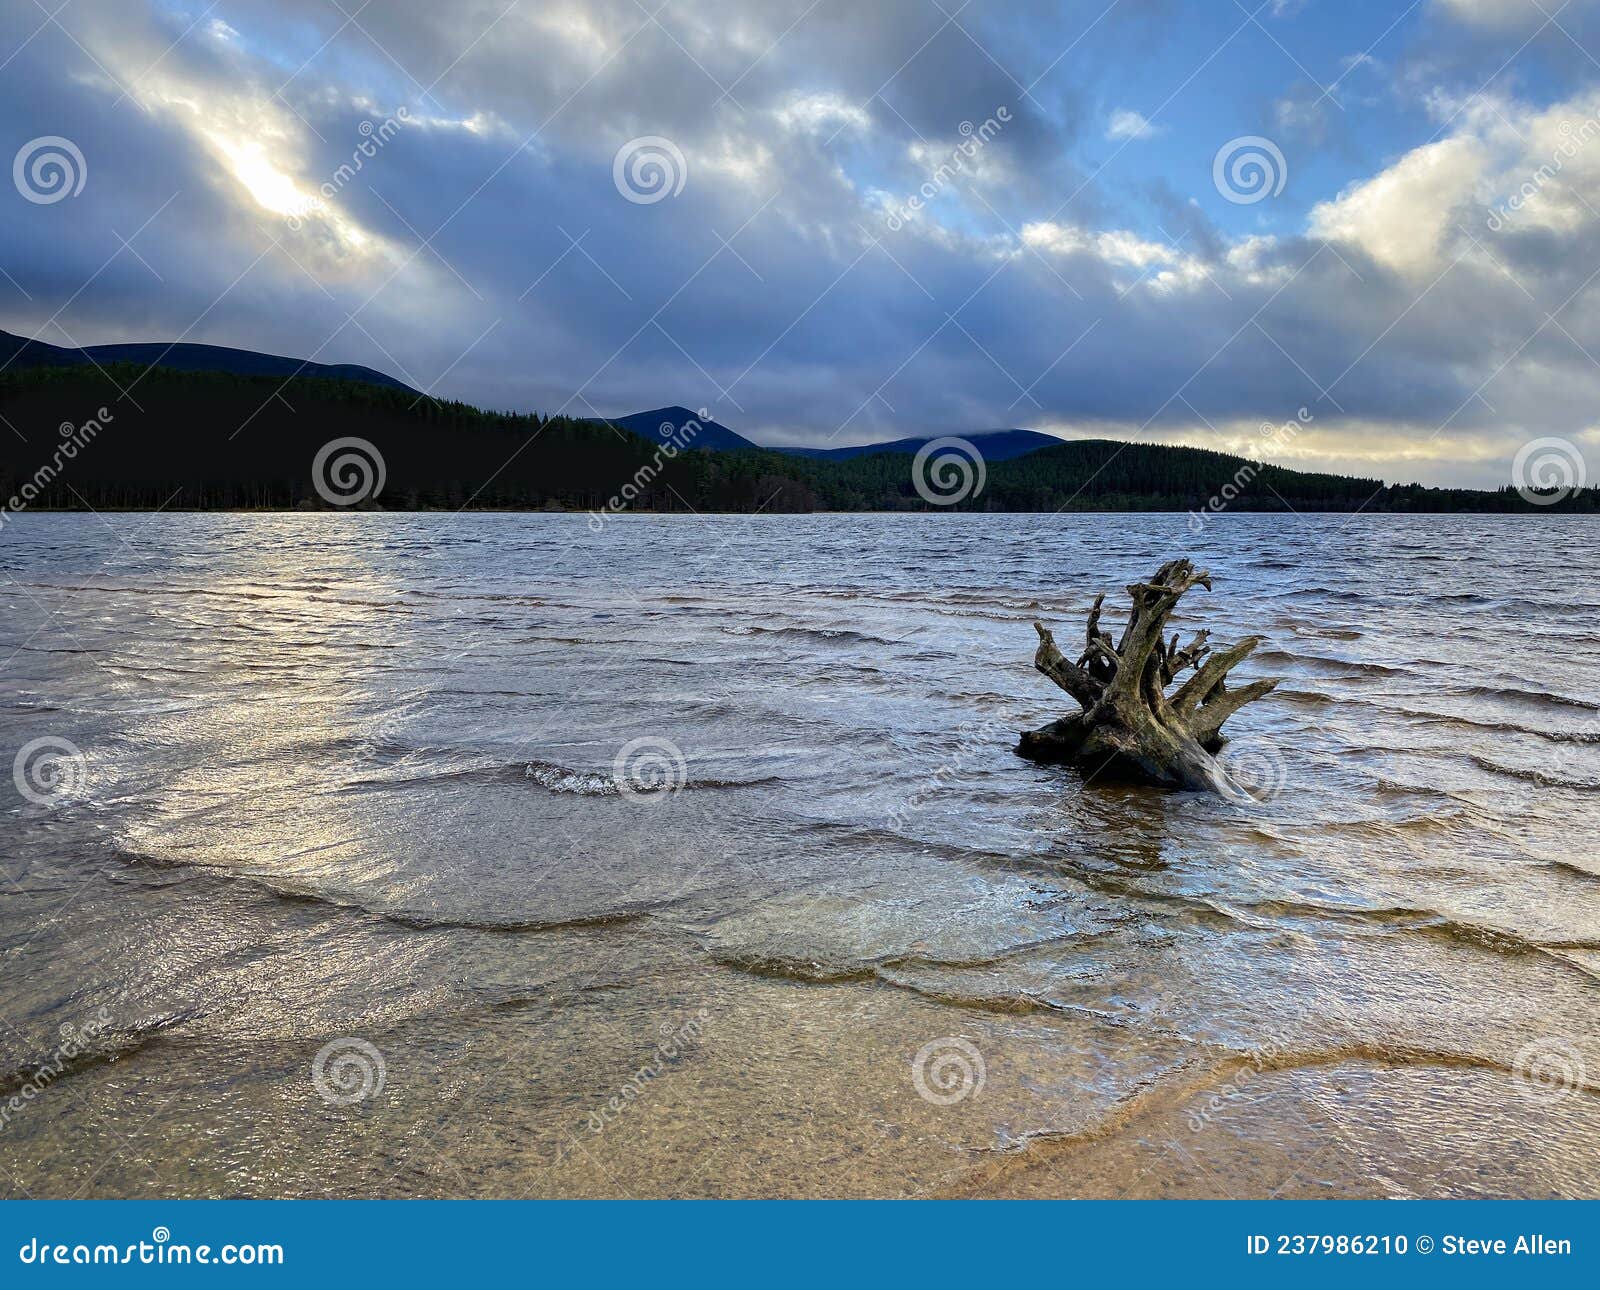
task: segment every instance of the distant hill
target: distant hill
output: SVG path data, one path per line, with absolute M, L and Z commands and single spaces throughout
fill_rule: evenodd
M 572 509 L 592 512 L 591 528 L 614 512 L 992 511 L 1037 512 L 1096 510 L 1205 511 L 1211 499 L 1226 496 L 1231 511 L 1535 511 L 1509 487 L 1495 492 L 1384 485 L 1379 481 L 1296 471 L 1207 450 L 1099 440 L 1060 442 L 1015 458 L 987 461 L 984 486 L 950 507 L 934 507 L 919 493 L 907 453 L 878 451 L 841 459 L 796 456 L 750 446 L 708 451 L 700 442 L 721 440 L 710 424 L 681 451 L 665 457 L 651 441 L 683 408 L 639 414 L 656 420 L 656 433 L 620 435 L 598 421 L 486 412 L 466 404 L 419 399 L 408 389 L 365 381 L 155 369 L 120 362 L 103 373 L 88 365 L 11 367 L 0 378 L 0 511 L 56 508 L 135 509 L 326 508 L 329 492 L 312 478 L 319 457 L 327 466 L 332 441 L 354 437 L 371 443 L 381 458 L 382 489 L 358 504 L 383 509 Z M 1541 512 L 1600 511 L 1600 494 L 1587 490 Z M 116 388 L 138 377 L 137 406 Z M 90 438 L 81 431 L 87 417 L 104 422 Z
M 113 363 L 131 363 L 147 368 L 153 364 L 164 369 L 191 372 L 223 372 L 235 374 L 286 377 L 297 375 L 362 382 L 417 393 L 410 386 L 381 372 L 359 365 L 318 363 L 258 352 L 204 344 L 124 343 L 69 348 L 32 340 L 0 330 L 0 365 L 8 369 L 47 367 L 107 366 Z
M 673 438 L 685 445 L 717 451 L 765 450 L 814 459 L 841 461 L 877 453 L 914 454 L 925 444 L 943 436 L 921 436 L 878 443 L 834 448 L 797 446 L 777 446 L 766 449 L 714 420 L 701 418 L 692 410 L 676 405 L 609 419 L 609 423 L 657 444 Z M 1007 460 L 1063 442 L 1054 436 L 1023 429 L 1002 429 L 961 435 L 978 448 L 986 462 Z M 697 421 L 700 428 L 692 435 L 684 437 L 684 427 Z
M 708 417 L 702 421 L 693 410 L 674 405 L 612 419 L 608 422 L 654 443 L 676 440 L 684 447 L 719 451 L 742 450 L 760 451 L 758 445 Z M 683 434 L 684 427 L 697 422 L 699 428 L 686 438 Z
M 1055 436 L 1029 430 L 1012 428 L 963 434 L 959 436 L 976 446 L 986 462 L 1010 460 L 1064 442 Z M 844 460 L 881 453 L 915 454 L 926 444 L 944 436 L 922 436 L 877 443 L 835 448 L 788 447 L 779 450 L 795 455 L 828 460 Z

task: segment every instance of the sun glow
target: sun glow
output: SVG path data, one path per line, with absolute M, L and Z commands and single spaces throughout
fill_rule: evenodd
M 213 132 L 207 132 L 206 137 L 227 164 L 232 174 L 260 206 L 276 215 L 301 218 L 314 213 L 320 213 L 325 204 L 317 197 L 307 192 L 290 176 L 276 166 L 267 156 L 259 142 L 241 143 Z

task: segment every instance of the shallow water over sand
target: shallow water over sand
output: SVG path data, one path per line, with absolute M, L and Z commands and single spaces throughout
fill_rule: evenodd
M 21 515 L 0 536 L 0 754 L 63 738 L 82 754 L 36 802 L 1 774 L 8 839 L 0 859 L 0 1084 L 9 1096 L 60 1065 L 0 1127 L 0 1195 L 24 1195 L 1524 1195 L 1600 1194 L 1600 852 L 1600 597 L 1591 580 L 1600 524 L 1580 517 L 1216 516 L 1198 537 L 1176 515 L 619 517 L 594 534 L 579 515 Z M 1284 675 L 1279 692 L 1230 722 L 1236 767 L 1267 799 L 1257 807 L 1111 784 L 1016 759 L 1015 732 L 1059 716 L 1070 702 L 1030 668 L 1036 617 L 1076 640 L 1087 604 L 1180 553 L 1211 567 L 1217 589 L 1188 597 L 1181 626 L 1268 639 L 1241 675 Z M 318 1051 L 344 1038 L 372 1045 L 351 1058 L 360 1101 L 328 1101 L 312 1078 Z M 631 745 L 630 764 L 677 791 L 619 791 L 614 762 Z M 79 1051 L 61 1058 L 61 1027 L 95 1020 Z

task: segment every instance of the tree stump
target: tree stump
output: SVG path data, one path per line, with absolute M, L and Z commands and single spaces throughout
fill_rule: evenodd
M 1040 639 L 1034 662 L 1037 669 L 1075 699 L 1082 710 L 1041 729 L 1022 733 L 1017 753 L 1040 762 L 1073 762 L 1098 770 L 1111 768 L 1163 785 L 1214 792 L 1240 800 L 1250 799 L 1214 755 L 1222 747 L 1221 726 L 1237 710 L 1270 692 L 1280 681 L 1270 678 L 1229 690 L 1226 676 L 1261 643 L 1256 635 L 1215 653 L 1207 644 L 1209 632 L 1201 631 L 1181 649 L 1177 633 L 1165 640 L 1165 624 L 1182 596 L 1197 585 L 1211 590 L 1211 576 L 1183 558 L 1165 563 L 1150 580 L 1128 586 L 1133 608 L 1118 642 L 1100 626 L 1105 593 L 1098 595 L 1088 616 L 1085 649 L 1076 664 L 1068 661 L 1043 623 L 1033 623 Z M 1188 668 L 1195 672 L 1169 695 L 1166 689 Z

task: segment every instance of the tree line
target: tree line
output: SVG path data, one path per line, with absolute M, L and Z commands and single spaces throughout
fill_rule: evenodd
M 1203 449 L 1091 440 L 1061 443 L 1012 460 L 986 463 L 984 488 L 938 509 L 916 488 L 910 454 L 874 454 L 840 461 L 799 457 L 768 450 L 716 452 L 689 447 L 666 459 L 657 446 L 618 427 L 590 420 L 495 411 L 361 382 L 178 371 L 115 363 L 101 370 L 79 367 L 10 370 L 0 380 L 0 506 L 20 497 L 26 509 L 318 509 L 331 505 L 316 485 L 312 466 L 324 444 L 347 437 L 369 441 L 382 457 L 383 489 L 358 504 L 374 509 L 536 509 L 723 512 L 1168 510 L 1204 512 L 1231 484 L 1230 511 L 1596 511 L 1595 493 L 1582 491 L 1552 507 L 1533 507 L 1509 487 L 1496 491 L 1432 488 L 1292 470 Z M 58 444 L 103 408 L 111 416 L 71 461 L 59 463 Z M 40 472 L 54 458 L 60 470 Z

